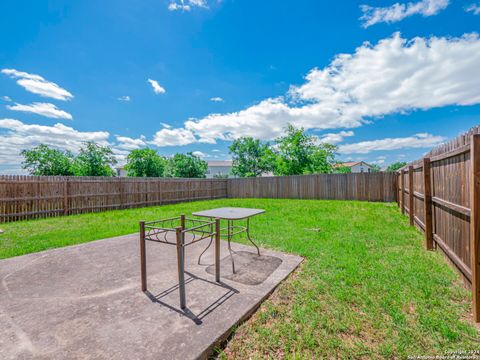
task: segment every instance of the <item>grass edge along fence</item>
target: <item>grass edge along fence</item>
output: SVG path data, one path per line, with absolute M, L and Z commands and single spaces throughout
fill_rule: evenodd
M 409 216 L 410 224 L 423 232 L 425 236 L 425 246 L 427 250 L 440 249 L 449 262 L 462 276 L 466 285 L 472 289 L 473 315 L 475 322 L 480 322 L 480 126 L 476 126 L 467 132 L 433 149 L 422 158 L 409 164 L 397 172 L 397 201 L 402 213 Z

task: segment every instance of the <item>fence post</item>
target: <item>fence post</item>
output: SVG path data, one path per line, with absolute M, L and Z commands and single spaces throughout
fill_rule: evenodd
M 400 189 L 401 183 L 400 185 L 400 180 L 399 176 L 397 172 L 395 172 L 395 181 L 394 179 L 395 187 L 395 196 L 397 203 L 397 204 L 400 209 L 401 204 L 400 195 Z
M 405 199 L 404 194 L 404 174 L 403 167 L 400 171 L 400 181 L 399 179 L 400 185 L 400 203 L 401 213 L 403 214 L 405 213 L 404 204 Z
M 64 179 L 63 194 L 63 201 L 64 215 L 68 215 L 69 211 L 68 202 L 68 191 L 69 193 L 68 184 L 68 178 L 65 177 Z
M 116 181 L 118 185 L 119 195 L 119 202 L 118 209 L 123 209 L 124 207 L 124 184 L 121 179 L 122 178 L 116 178 L 115 181 Z
M 414 194 L 413 173 L 413 167 L 411 164 L 408 168 L 409 188 L 409 215 L 410 225 L 414 226 Z
M 425 245 L 427 250 L 433 250 L 433 230 L 432 207 L 432 194 L 431 177 L 430 162 L 430 158 L 423 158 L 423 171 L 424 193 L 424 214 L 425 236 Z
M 471 136 L 470 149 L 471 175 L 470 204 L 471 213 L 470 214 L 470 240 L 471 262 L 472 284 L 473 314 L 475 322 L 480 322 L 480 261 L 479 257 L 480 247 L 480 134 L 475 134 Z
M 163 187 L 164 182 L 161 178 L 157 183 L 158 197 L 158 203 L 160 206 L 163 202 L 163 191 L 164 185 Z

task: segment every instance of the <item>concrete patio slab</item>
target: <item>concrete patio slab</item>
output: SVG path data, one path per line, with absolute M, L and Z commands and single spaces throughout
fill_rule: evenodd
M 256 248 L 233 243 L 238 274 L 232 275 L 226 242 L 222 242 L 222 283 L 216 283 L 210 267 L 213 262 L 213 245 L 202 258 L 202 265 L 197 264 L 197 257 L 207 244 L 204 240 L 186 248 L 186 277 L 187 309 L 181 310 L 179 304 L 176 253 L 175 246 L 147 242 L 148 293 L 140 291 L 140 273 L 138 235 L 134 234 L 12 258 L 0 261 L 0 359 L 191 359 L 206 357 L 215 345 L 227 335 L 232 327 L 249 316 L 272 290 L 298 266 L 302 257 L 263 249 L 261 258 L 250 256 Z

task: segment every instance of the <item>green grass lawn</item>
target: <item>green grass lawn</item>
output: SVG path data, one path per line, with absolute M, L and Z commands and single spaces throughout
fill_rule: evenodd
M 298 254 L 306 259 L 297 271 L 280 285 L 254 316 L 239 327 L 224 348 L 218 350 L 218 357 L 255 358 L 318 358 L 401 358 L 410 355 L 433 355 L 455 350 L 480 349 L 479 334 L 470 321 L 470 294 L 461 286 L 459 278 L 439 253 L 424 251 L 422 234 L 408 225 L 407 218 L 400 214 L 395 204 L 336 201 L 248 199 L 223 199 L 138 209 L 134 209 L 6 224 L 0 226 L 5 232 L 0 238 L 0 258 L 4 258 L 138 231 L 138 220 L 150 220 L 222 206 L 233 206 L 263 208 L 268 212 L 252 220 L 252 233 L 261 246 Z

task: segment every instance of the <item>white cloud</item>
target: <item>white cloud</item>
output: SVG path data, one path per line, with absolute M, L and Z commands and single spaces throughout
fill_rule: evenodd
M 59 123 L 52 126 L 36 125 L 30 125 L 14 119 L 0 119 L 0 164 L 19 164 L 22 160 L 20 154 L 21 150 L 28 149 L 43 143 L 56 148 L 77 152 L 84 141 L 93 141 L 103 145 L 108 145 L 109 133 L 104 131 L 90 132 L 85 132 L 79 131 Z
M 127 102 L 131 101 L 131 100 L 130 96 L 126 95 L 125 96 L 121 96 L 117 98 L 117 100 L 125 102 Z
M 13 100 L 8 96 L 2 96 L 1 98 L 2 100 L 7 102 L 11 102 Z
M 15 103 L 15 105 L 7 105 L 8 110 L 34 113 L 43 116 L 51 118 L 66 119 L 72 120 L 73 118 L 71 114 L 58 108 L 54 104 L 48 103 L 43 103 L 36 102 L 26 105 Z
M 243 136 L 250 136 L 265 139 L 269 139 L 281 133 L 287 122 L 294 122 L 292 114 L 296 110 L 291 108 L 280 99 L 266 99 L 258 104 L 238 112 L 223 114 L 211 114 L 200 120 L 189 120 L 185 122 L 185 128 L 193 132 L 200 137 L 200 142 L 215 143 L 217 139 L 224 140 L 231 140 Z
M 224 102 L 224 99 L 220 97 L 213 97 L 209 99 L 211 100 L 209 101 L 216 102 Z
M 322 143 L 335 144 L 337 144 L 343 141 L 345 137 L 349 137 L 354 136 L 354 132 L 352 131 L 342 131 L 338 133 L 331 133 L 325 134 L 319 137 L 318 141 Z
M 163 126 L 162 127 L 169 129 L 173 128 L 172 127 L 170 124 L 164 123 L 159 123 Z
M 206 0 L 189 0 L 189 2 L 192 6 L 203 7 L 207 7 L 207 3 Z
M 386 157 L 387 156 L 379 156 L 376 158 L 377 159 L 368 163 L 373 164 L 381 165 L 385 163 Z
M 475 15 L 479 15 L 480 13 L 480 4 L 477 4 L 473 3 L 465 7 L 465 11 L 467 12 L 471 12 Z
M 382 151 L 415 148 L 429 148 L 438 145 L 447 139 L 441 136 L 436 136 L 426 133 L 419 133 L 412 136 L 400 138 L 387 138 L 379 140 L 365 141 L 351 144 L 339 145 L 338 152 L 342 154 L 353 154 L 351 153 L 364 154 L 374 151 L 384 150 Z
M 154 92 L 157 94 L 163 94 L 167 91 L 158 83 L 158 81 L 151 79 L 146 80 L 151 84 L 152 87 Z
M 127 163 L 127 159 L 130 152 L 129 150 L 125 150 L 114 147 L 112 147 L 112 151 L 115 159 L 116 159 L 117 163 L 115 167 L 115 168 L 122 167 Z
M 178 2 L 176 1 L 171 1 L 168 6 L 169 11 L 175 11 L 179 10 L 184 11 L 189 11 L 193 9 L 191 8 L 208 8 L 207 1 L 205 0 L 179 0 Z
M 143 135 L 136 139 L 128 137 L 116 135 L 116 139 L 118 143 L 116 145 L 117 148 L 125 150 L 132 150 L 141 148 L 146 146 L 145 138 Z
M 38 75 L 25 72 L 18 71 L 14 69 L 2 69 L 1 72 L 9 77 L 18 79 L 17 84 L 21 86 L 26 90 L 32 93 L 42 96 L 64 101 L 72 99 L 73 95 L 53 82 L 49 81 Z
M 392 23 L 400 21 L 410 16 L 417 14 L 423 15 L 425 17 L 432 16 L 437 14 L 449 5 L 449 0 L 422 0 L 415 3 L 410 2 L 406 4 L 402 3 L 396 3 L 387 7 L 374 7 L 366 5 L 361 5 L 361 9 L 363 14 L 360 20 L 364 20 L 362 26 L 365 28 L 381 22 Z
M 178 146 L 190 144 L 196 142 L 194 134 L 190 131 L 185 129 L 177 128 L 170 129 L 164 128 L 156 132 L 153 139 L 150 143 L 157 146 L 161 147 L 166 146 Z
M 178 3 L 174 2 L 172 2 L 168 5 L 168 9 L 171 11 L 181 10 L 186 11 L 190 11 L 191 9 L 192 8 L 188 5 L 185 5 L 183 1 L 182 1 Z
M 398 32 L 391 37 L 384 39 L 373 45 L 366 43 L 356 49 L 353 54 L 340 54 L 325 68 L 311 70 L 306 77 L 304 85 L 291 87 L 287 97 L 269 98 L 241 111 L 222 114 L 212 114 L 200 119 L 191 119 L 185 122 L 184 128 L 195 135 L 189 137 L 194 143 L 197 136 L 199 142 L 214 143 L 218 140 L 230 140 L 243 136 L 251 136 L 263 139 L 271 139 L 281 134 L 288 123 L 308 129 L 320 130 L 358 127 L 369 121 L 391 114 L 454 105 L 466 106 L 480 103 L 480 72 L 477 67 L 480 62 L 480 41 L 477 34 L 468 34 L 458 38 L 433 37 L 429 38 L 418 37 L 411 40 L 403 39 Z
M 203 158 L 207 156 L 206 154 L 200 151 L 194 151 L 192 154 L 198 157 Z

